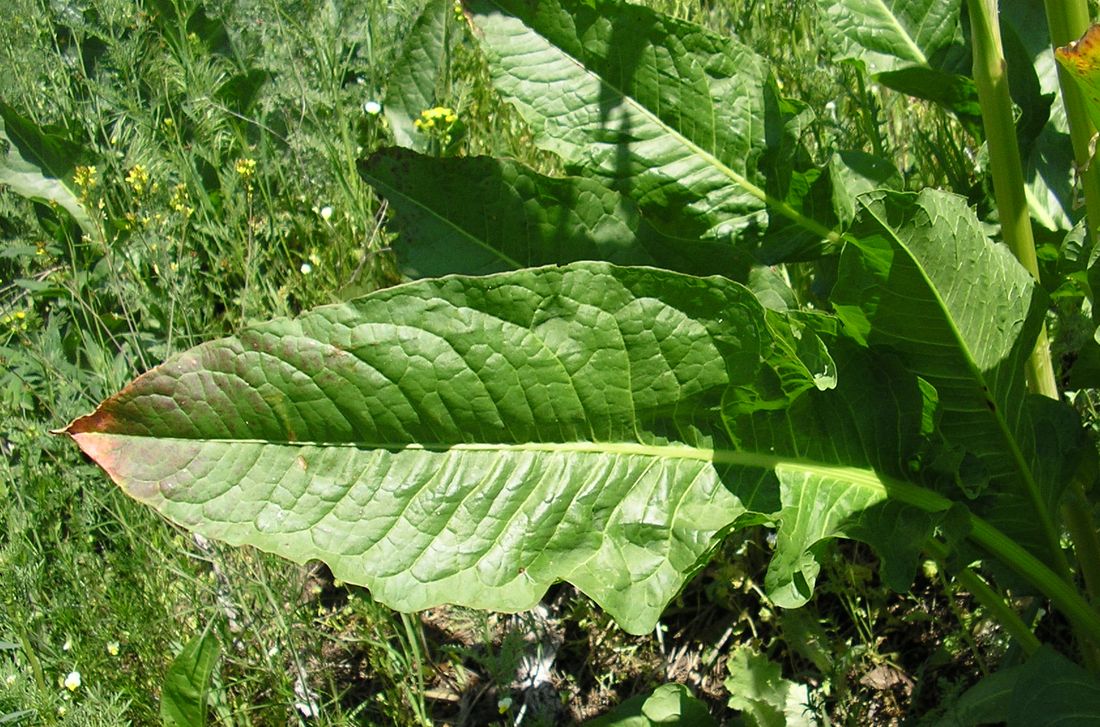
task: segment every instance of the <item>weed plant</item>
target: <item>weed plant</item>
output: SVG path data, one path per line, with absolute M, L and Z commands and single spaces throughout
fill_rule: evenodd
M 162 676 L 185 643 L 208 627 L 217 631 L 224 655 L 213 686 L 213 712 L 224 724 L 427 724 L 438 713 L 468 720 L 514 720 L 508 698 L 513 644 L 487 616 L 456 610 L 419 620 L 392 614 L 358 589 L 345 589 L 319 568 L 296 567 L 251 549 L 229 549 L 173 529 L 111 485 L 69 445 L 48 434 L 176 351 L 259 320 L 366 292 L 398 279 L 385 251 L 384 211 L 356 170 L 356 161 L 385 143 L 389 134 L 376 104 L 384 97 L 388 70 L 419 8 L 417 2 L 283 2 L 279 0 L 89 0 L 83 3 L 7 0 L 0 18 L 0 99 L 40 128 L 55 131 L 78 162 L 77 191 L 94 216 L 95 234 L 81 235 L 62 213 L 0 189 L 0 502 L 5 503 L 0 545 L 0 713 L 29 724 L 157 724 Z M 982 612 L 944 589 L 931 570 L 909 597 L 886 596 L 869 566 L 840 557 L 826 562 L 829 583 L 802 612 L 769 610 L 760 591 L 767 546 L 760 533 L 736 541 L 673 605 L 665 631 L 644 639 L 625 636 L 569 587 L 557 593 L 564 630 L 561 689 L 578 720 L 668 679 L 692 680 L 720 706 L 724 651 L 743 637 L 753 636 L 794 669 L 816 674 L 820 708 L 847 722 L 889 721 L 915 700 L 932 701 L 976 676 L 1004 647 L 996 634 L 981 636 Z M 901 98 L 871 84 L 856 67 L 830 64 L 833 50 L 805 4 L 789 2 L 651 0 L 652 7 L 724 31 L 730 28 L 773 62 L 781 81 L 818 110 L 812 133 L 826 147 L 860 148 L 894 158 L 912 189 L 933 183 L 965 194 L 975 181 L 973 140 L 956 121 L 930 106 L 915 129 L 893 120 Z M 478 56 L 463 50 L 444 89 L 465 123 L 464 151 L 514 157 L 548 173 L 554 162 L 532 150 L 529 129 L 499 102 Z M 896 666 L 928 673 L 918 690 L 868 687 L 860 677 Z M 902 651 L 914 645 L 895 635 L 934 623 L 946 641 L 931 662 L 926 646 L 916 662 Z M 931 672 L 954 663 L 940 686 Z M 475 693 L 456 706 L 447 694 Z

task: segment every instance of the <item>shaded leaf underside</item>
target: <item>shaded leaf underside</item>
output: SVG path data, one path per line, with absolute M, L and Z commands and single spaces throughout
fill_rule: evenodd
M 359 166 L 362 176 L 389 202 L 400 236 L 394 246 L 404 272 L 416 278 L 449 274 L 483 274 L 583 260 L 600 260 L 621 265 L 651 265 L 682 272 L 736 276 L 733 248 L 729 244 L 667 238 L 643 220 L 637 207 L 627 198 L 587 177 L 546 177 L 516 162 L 485 157 L 433 158 L 398 149 L 381 150 Z

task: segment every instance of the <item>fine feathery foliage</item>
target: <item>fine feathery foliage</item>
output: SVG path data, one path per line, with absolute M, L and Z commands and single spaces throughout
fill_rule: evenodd
M 765 523 L 777 529 L 765 590 L 776 605 L 796 608 L 812 597 L 824 542 L 844 536 L 870 543 L 892 588 L 907 589 L 922 551 L 959 566 L 984 557 L 997 587 L 1043 594 L 1068 619 L 1082 645 L 1100 645 L 1100 619 L 1073 583 L 1079 567 L 1064 547 L 1062 506 L 1088 447 L 1072 407 L 1030 394 L 1027 375 L 1051 302 L 1044 286 L 998 241 L 967 199 L 945 191 L 904 192 L 891 162 L 849 150 L 809 149 L 810 109 L 782 95 L 765 61 L 736 40 L 619 0 L 468 0 L 460 23 L 451 3 L 429 2 L 399 65 L 432 58 L 405 94 L 387 93 L 397 148 L 363 159 L 360 174 L 393 208 L 398 262 L 409 276 L 430 276 L 291 318 L 279 318 L 188 350 L 138 378 L 64 431 L 128 493 L 189 530 L 233 544 L 250 544 L 299 562 L 319 558 L 342 580 L 367 586 L 378 600 L 403 611 L 450 603 L 500 610 L 528 609 L 558 580 L 576 584 L 632 634 L 652 630 L 669 602 L 732 530 Z M 409 121 L 435 94 L 461 33 L 482 50 L 495 88 L 531 128 L 535 146 L 557 156 L 568 175 L 550 177 L 513 160 L 442 157 L 454 144 L 425 144 Z M 828 19 L 871 55 L 940 72 L 962 36 L 958 2 L 850 2 L 834 3 Z M 963 570 L 1034 658 L 1023 669 L 1051 658 L 1007 603 L 971 570 Z M 780 720 L 797 686 L 776 678 L 775 690 L 742 695 L 736 707 Z M 695 709 L 688 694 L 668 691 L 631 707 L 644 722 L 658 713 Z M 1059 657 L 1044 678 L 1080 678 L 1081 668 Z M 730 667 L 733 683 L 766 668 L 747 656 Z M 1023 693 L 1003 679 L 987 688 Z

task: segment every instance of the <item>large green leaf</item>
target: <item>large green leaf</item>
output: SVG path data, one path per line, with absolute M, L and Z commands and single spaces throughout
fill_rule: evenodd
M 480 274 L 588 259 L 627 265 L 650 265 L 697 274 L 722 273 L 732 277 L 736 267 L 732 248 L 725 244 L 676 239 L 660 234 L 642 218 L 635 204 L 593 179 L 581 177 L 554 178 L 541 175 L 519 163 L 485 157 L 441 158 L 422 156 L 399 148 L 380 151 L 361 165 L 361 173 L 393 208 L 400 236 L 394 244 L 404 273 L 417 277 L 455 273 Z
M 869 53 L 860 53 L 859 57 L 868 60 L 873 71 L 889 71 L 905 65 L 934 66 L 936 57 L 961 40 L 959 21 L 961 0 L 818 0 L 819 5 L 829 21 L 844 38 Z
M 912 580 L 919 548 L 935 525 L 934 512 L 946 509 L 947 503 L 926 501 L 923 513 L 903 503 L 910 498 L 891 499 L 913 477 L 922 481 L 949 473 L 913 471 L 909 464 L 928 447 L 928 416 L 936 400 L 891 357 L 876 357 L 843 338 L 834 337 L 828 330 L 829 319 L 807 321 L 821 334 L 818 340 L 794 318 L 790 337 L 807 341 L 826 340 L 836 373 L 834 388 L 823 386 L 792 399 L 779 393 L 785 388 L 767 380 L 777 369 L 764 367 L 751 390 L 734 388 L 727 396 L 722 409 L 733 449 L 742 455 L 728 460 L 736 464 L 750 451 L 762 469 L 732 471 L 725 477 L 751 512 L 766 514 L 779 525 L 774 552 L 764 583 L 769 596 L 777 605 L 788 608 L 799 607 L 809 599 L 819 571 L 818 550 L 827 539 L 844 536 L 861 539 L 875 546 L 884 562 L 884 575 L 891 586 L 903 591 Z M 773 318 L 773 330 L 783 324 Z M 803 360 L 813 356 L 803 351 Z
M 446 102 L 445 97 L 455 50 L 462 38 L 461 31 L 454 19 L 454 3 L 447 0 L 431 0 L 424 8 L 407 37 L 401 55 L 390 71 L 384 104 L 384 111 L 395 141 L 400 146 L 423 152 L 428 150 L 428 136 L 417 132 L 413 124 L 421 112 Z
M 763 310 L 747 290 L 720 278 L 703 281 L 647 270 L 592 266 L 425 282 L 389 289 L 344 305 L 322 308 L 295 320 L 278 320 L 183 354 L 140 378 L 93 414 L 74 423 L 68 431 L 127 492 L 189 528 L 234 543 L 250 543 L 297 560 L 321 558 L 345 581 L 367 584 L 379 599 L 401 609 L 417 609 L 444 602 L 499 609 L 529 608 L 555 580 L 567 579 L 591 595 L 631 631 L 646 632 L 721 530 L 743 511 L 714 469 L 711 420 L 731 377 L 744 378 L 757 367 L 763 343 Z
M 896 352 L 910 370 L 934 386 L 942 405 L 938 414 L 938 429 L 949 445 L 958 448 L 962 461 L 971 460 L 959 482 L 964 497 L 979 499 L 974 505 L 1002 527 L 1042 552 L 1050 547 L 1049 532 L 1044 533 L 1068 476 L 1075 439 L 1072 416 L 1056 403 L 1030 400 L 1022 372 L 1046 314 L 1047 296 L 1007 249 L 988 240 L 964 198 L 928 190 L 916 195 L 880 193 L 866 198 L 862 224 L 856 224 L 853 240 L 844 251 L 832 302 L 850 334 L 874 347 Z M 1050 433 L 1050 437 L 1037 437 L 1036 431 Z
M 953 727 L 969 727 L 1003 722 L 1010 727 L 1023 727 L 1033 725 L 1094 725 L 1100 722 L 1100 684 L 1095 676 L 1049 647 L 1043 647 L 1029 658 L 1026 663 L 1002 669 L 988 676 L 964 693 L 945 715 L 941 723 Z
M 700 279 L 652 269 L 580 263 L 476 278 L 455 277 L 412 283 L 288 320 L 277 320 L 193 349 L 146 374 L 66 430 L 128 493 L 190 529 L 236 544 L 249 543 L 296 560 L 322 558 L 343 580 L 367 585 L 382 601 L 405 610 L 446 602 L 503 610 L 528 608 L 556 579 L 576 583 L 634 633 L 651 629 L 661 610 L 729 526 L 778 519 L 782 526 L 771 580 L 785 605 L 805 600 L 814 576 L 813 549 L 825 537 L 886 532 L 896 516 L 891 494 L 931 511 L 950 504 L 896 478 L 923 441 L 926 401 L 914 378 L 838 339 L 841 372 L 821 341 L 831 339 L 829 318 L 780 315 L 761 306 L 748 290 L 723 278 Z
M 7 184 L 18 194 L 27 198 L 55 204 L 66 210 L 86 234 L 94 234 L 97 229 L 71 187 L 71 179 L 80 151 L 80 147 L 59 135 L 44 132 L 0 100 L 0 146 L 7 145 L 7 152 L 0 157 L 0 184 Z
M 733 39 L 712 34 L 698 27 L 619 0 L 551 0 L 535 3 L 518 0 L 471 0 L 468 4 L 476 32 L 488 56 L 494 84 L 536 131 L 536 144 L 561 156 L 568 168 L 597 176 L 611 187 L 633 198 L 654 223 L 683 236 L 728 237 L 758 234 L 766 225 L 764 182 L 755 166 L 765 147 L 764 108 L 765 65 L 756 55 Z

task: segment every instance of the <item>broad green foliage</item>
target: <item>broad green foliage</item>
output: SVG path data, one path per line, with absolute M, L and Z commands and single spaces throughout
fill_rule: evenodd
M 345 581 L 367 584 L 378 598 L 400 609 L 415 609 L 449 601 L 498 610 L 529 608 L 556 579 L 573 581 L 635 633 L 647 631 L 721 530 L 744 511 L 712 462 L 721 439 L 715 415 L 730 385 L 750 382 L 773 343 L 762 308 L 748 290 L 720 279 L 698 280 L 660 272 L 588 266 L 405 285 L 289 321 L 277 321 L 193 350 L 142 377 L 91 416 L 73 423 L 68 432 L 130 493 L 192 529 L 234 543 L 248 542 L 297 560 L 321 558 Z M 782 384 L 791 394 L 814 385 L 810 372 L 785 362 Z M 217 404 L 190 407 L 217 391 Z
M 504 611 L 530 608 L 556 580 L 574 583 L 633 634 L 652 630 L 664 608 L 731 530 L 762 523 L 777 529 L 765 587 L 775 605 L 795 608 L 811 598 L 826 541 L 845 536 L 872 544 L 891 587 L 907 588 L 920 552 L 973 554 L 975 546 L 1052 599 L 1083 632 L 1098 636 L 1100 621 L 1072 586 L 1058 511 L 1082 447 L 1081 427 L 1066 404 L 1029 397 L 1024 371 L 1051 304 L 1042 287 L 990 233 L 969 200 L 943 191 L 900 192 L 907 182 L 891 163 L 858 151 L 825 149 L 816 165 L 802 140 L 814 123 L 812 109 L 781 96 L 764 62 L 737 41 L 622 1 L 469 1 L 465 15 L 498 90 L 532 128 L 536 145 L 559 156 L 569 176 L 550 177 L 511 161 L 479 157 L 437 159 L 405 149 L 382 150 L 360 163 L 360 172 L 392 208 L 398 260 L 407 274 L 436 276 L 251 328 L 178 355 L 138 379 L 65 430 L 127 492 L 188 529 L 235 544 L 248 543 L 297 561 L 321 558 L 341 580 L 366 585 L 378 600 L 405 611 L 448 602 Z M 852 0 L 829 4 L 830 19 L 852 39 L 911 68 L 933 72 L 959 42 L 959 2 Z M 449 3 L 434 2 L 414 29 L 399 68 L 424 65 L 407 94 L 390 89 L 391 110 L 405 118 L 431 103 L 453 38 Z M 760 725 L 800 719 L 793 706 L 806 692 L 746 651 L 730 666 L 735 704 Z M 970 86 L 963 83 L 941 101 L 968 115 Z M 761 266 L 831 255 L 814 268 Z M 628 717 L 660 723 L 647 700 Z
M 383 108 L 396 142 L 399 146 L 426 152 L 429 148 L 429 136 L 417 132 L 414 123 L 421 111 L 441 105 L 448 99 L 442 98 L 451 70 L 455 48 L 461 37 L 452 18 L 454 10 L 452 4 L 437 2 L 428 5 L 411 30 L 401 57 L 391 70 L 391 77 Z
M 958 481 L 965 498 L 980 497 L 989 486 L 991 497 L 983 498 L 993 520 L 1040 551 L 1045 546 L 1034 518 L 1023 513 L 1048 511 L 1057 503 L 1073 464 L 1036 474 L 1036 417 L 1043 417 L 1029 406 L 1022 369 L 1049 304 L 1041 289 L 1004 247 L 995 246 L 984 235 L 961 199 L 926 190 L 918 196 L 869 196 L 863 221 L 853 229 L 855 239 L 843 253 L 833 302 L 849 334 L 876 347 L 889 348 L 901 356 L 908 369 L 933 385 L 941 401 L 952 403 L 941 411 L 937 425 L 948 445 L 957 449 L 967 470 Z M 1066 438 L 1071 450 L 1075 428 L 1071 417 L 1063 434 L 1055 434 L 1052 450 L 1058 451 L 1058 436 Z M 1048 463 L 1065 461 L 1063 455 Z M 999 504 L 1009 509 L 997 513 Z
M 85 233 L 95 234 L 95 227 L 82 204 L 72 190 L 72 176 L 80 151 L 79 147 L 63 137 L 45 133 L 0 100 L 0 146 L 7 145 L 6 153 L 0 159 L 0 184 L 10 185 L 14 191 L 24 197 L 58 205 L 69 213 Z
M 1092 724 L 1100 712 L 1100 686 L 1093 675 L 1049 647 L 1043 647 L 1024 664 L 1010 667 L 991 674 L 966 693 L 943 718 L 942 723 L 954 727 L 999 723 L 1015 727 L 1039 724 Z
M 937 56 L 961 41 L 958 17 L 962 0 L 818 0 L 823 10 L 839 32 L 860 48 L 877 55 L 877 57 L 861 52 L 860 57 L 869 61 L 875 71 L 895 70 L 898 65 L 930 66 L 936 60 Z
M 766 227 L 763 196 L 764 181 L 755 167 L 767 143 L 764 126 L 766 69 L 760 59 L 734 39 L 712 35 L 699 28 L 626 3 L 600 7 L 574 0 L 563 2 L 478 2 L 469 3 L 477 35 L 490 60 L 494 83 L 535 130 L 538 146 L 558 154 L 570 169 L 577 169 L 632 197 L 657 225 L 686 236 L 752 238 Z
M 812 714 L 808 710 L 809 690 L 805 685 L 801 685 L 784 678 L 779 665 L 769 661 L 767 657 L 757 653 L 751 647 L 743 646 L 734 650 L 727 664 L 730 675 L 724 684 L 730 694 L 729 705 L 742 712 L 745 722 L 752 727 L 793 727 L 813 724 Z
M 404 271 L 414 277 L 452 273 L 479 274 L 587 259 L 598 259 L 625 265 L 655 265 L 668 269 L 699 274 L 736 274 L 734 251 L 728 244 L 672 238 L 660 233 L 644 220 L 633 202 L 595 180 L 583 177 L 558 178 L 543 176 L 515 162 L 487 157 L 432 159 L 398 149 L 380 151 L 362 165 L 362 174 L 392 206 L 402 239 L 397 251 Z

